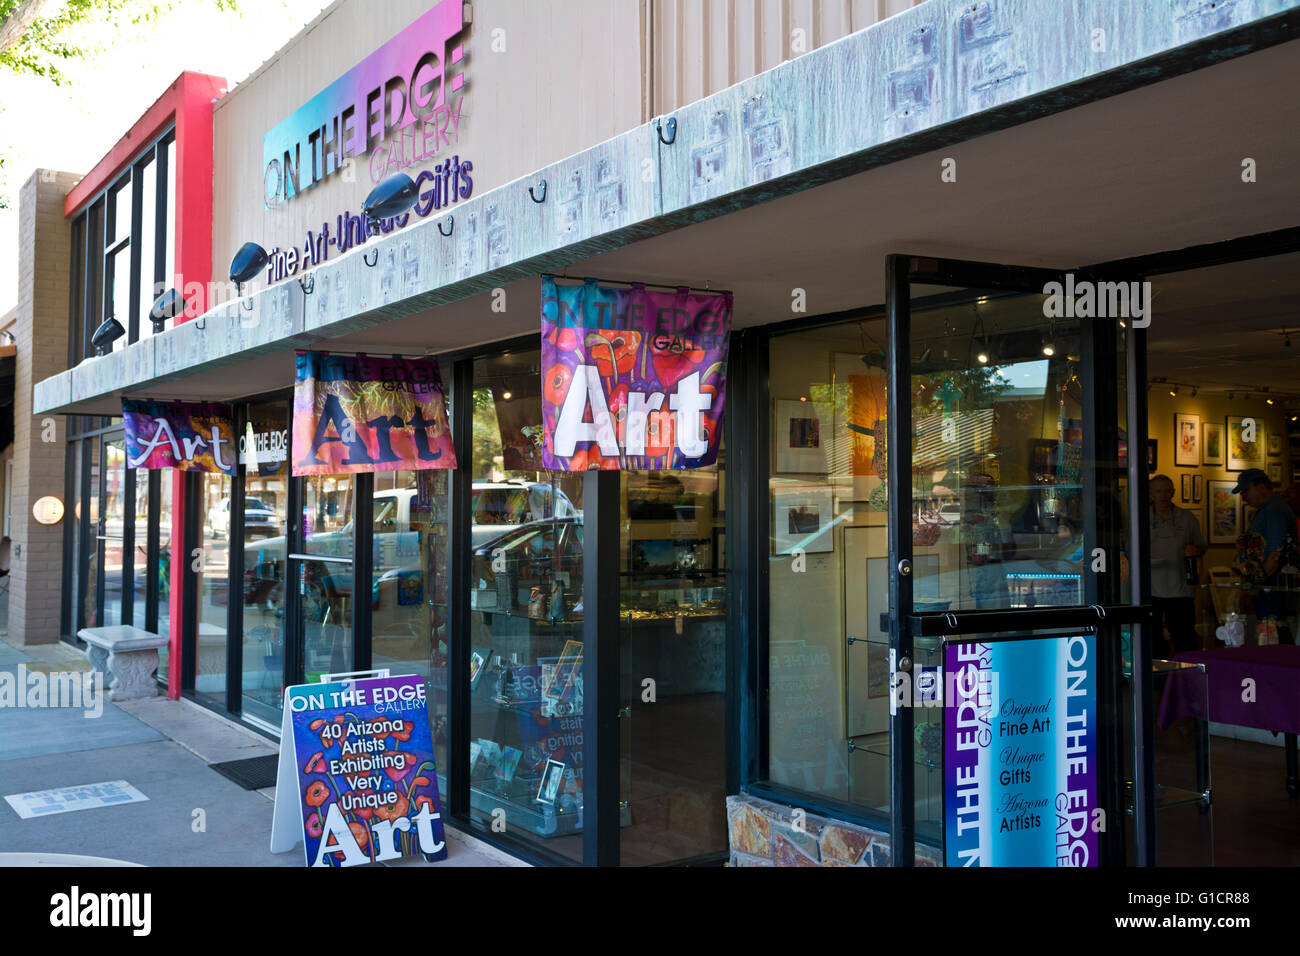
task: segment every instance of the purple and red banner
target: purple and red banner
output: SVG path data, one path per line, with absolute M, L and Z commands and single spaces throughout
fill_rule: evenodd
M 593 278 L 580 285 L 560 286 L 551 275 L 542 277 L 542 332 L 543 464 L 546 469 L 573 471 L 593 469 L 669 470 L 695 468 L 715 463 L 721 432 L 732 303 L 731 293 L 700 293 L 685 289 L 653 292 L 638 284 L 628 288 L 601 287 Z
M 443 468 L 454 469 L 457 463 L 451 437 L 439 367 L 436 359 L 343 355 L 299 351 L 296 362 L 292 447 L 292 475 L 329 475 Z
M 170 468 L 235 475 L 237 449 L 232 422 L 232 413 L 230 404 L 123 400 L 122 411 L 128 467 L 148 470 Z

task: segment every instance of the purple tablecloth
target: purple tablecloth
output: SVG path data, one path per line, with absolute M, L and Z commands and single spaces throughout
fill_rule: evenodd
M 1192 673 L 1171 672 L 1162 698 L 1157 719 L 1158 726 L 1165 728 L 1179 717 L 1190 716 L 1215 722 L 1293 734 L 1300 733 L 1300 647 L 1289 645 L 1271 645 L 1216 649 L 1179 653 L 1174 659 L 1179 662 L 1205 664 L 1208 681 L 1208 715 L 1204 713 L 1205 703 L 1200 691 L 1200 680 Z M 1253 700 L 1242 700 L 1247 688 L 1246 679 L 1254 680 Z

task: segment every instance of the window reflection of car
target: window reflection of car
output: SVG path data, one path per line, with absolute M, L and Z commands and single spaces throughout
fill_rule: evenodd
M 472 487 L 471 546 L 476 549 L 489 541 L 525 524 L 547 518 L 566 519 L 581 516 L 563 490 L 542 482 L 504 481 L 500 482 L 475 482 Z
M 568 517 L 529 522 L 486 542 L 473 551 L 471 609 L 480 611 L 554 620 L 571 619 L 581 614 L 581 595 L 583 555 L 581 514 Z
M 276 511 L 258 498 L 247 497 L 244 504 L 244 535 L 246 540 L 273 537 L 282 533 L 283 529 L 282 522 Z M 230 512 L 231 498 L 225 497 L 216 505 L 209 509 L 207 523 L 214 537 L 230 535 Z

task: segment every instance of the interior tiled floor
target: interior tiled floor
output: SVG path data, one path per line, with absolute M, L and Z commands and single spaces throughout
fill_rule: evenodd
M 1285 757 L 1283 748 L 1247 741 L 1210 736 L 1212 809 L 1204 814 L 1194 803 L 1160 810 L 1157 815 L 1158 864 L 1164 866 L 1200 865 L 1233 866 L 1300 866 L 1300 800 L 1289 797 L 1285 788 Z M 1194 775 L 1191 720 L 1182 720 L 1157 735 L 1157 781 L 1168 780 L 1175 786 L 1192 786 Z

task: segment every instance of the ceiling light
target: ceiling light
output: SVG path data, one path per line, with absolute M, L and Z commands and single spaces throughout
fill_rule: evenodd
M 983 365 L 988 363 L 989 359 L 987 352 L 981 351 L 977 356 L 978 362 Z
M 118 320 L 110 316 L 97 328 L 92 337 L 91 343 L 96 349 L 96 355 L 103 356 L 111 347 L 113 342 L 125 335 L 125 329 Z
M 368 235 L 378 234 L 377 221 L 401 215 L 413 207 L 419 199 L 418 190 L 413 179 L 404 173 L 395 173 L 378 184 L 368 195 L 363 203 L 363 211 L 368 221 L 367 230 Z
M 268 254 L 259 244 L 250 241 L 241 246 L 232 259 L 229 272 L 230 281 L 234 282 L 237 287 L 237 295 L 242 296 L 242 284 L 248 281 L 258 274 L 268 261 Z
M 172 288 L 162 293 L 152 306 L 149 315 L 155 335 L 164 331 L 167 319 L 172 318 L 184 310 L 186 304 L 184 299 L 176 289 Z
M 1172 397 L 1176 397 L 1178 393 L 1177 386 L 1169 391 L 1169 395 Z
M 1054 355 L 1055 353 L 1054 347 L 1049 343 L 1044 345 L 1042 349 L 1043 355 L 1050 357 Z
M 1274 404 L 1274 400 L 1270 398 L 1266 398 L 1266 404 L 1270 405 L 1270 406 Z

